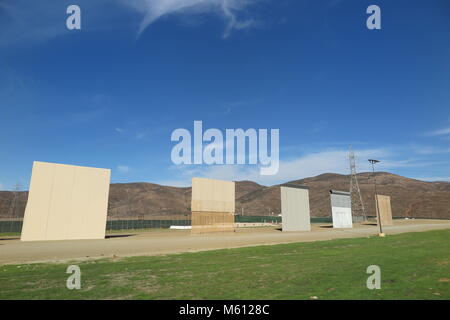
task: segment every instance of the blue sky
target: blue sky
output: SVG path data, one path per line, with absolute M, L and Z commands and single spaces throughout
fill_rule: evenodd
M 347 148 L 352 143 L 357 156 L 359 172 L 369 170 L 367 158 L 381 158 L 380 170 L 425 180 L 450 180 L 450 5 L 448 0 L 413 1 L 315 0 L 70 0 L 1 0 L 0 9 L 0 189 L 11 189 L 17 182 L 27 189 L 33 160 L 108 168 L 112 168 L 112 182 L 151 182 L 178 186 L 189 185 L 192 175 L 234 180 L 249 179 L 268 185 L 329 172 L 348 174 Z M 175 143 L 170 141 L 171 132 L 179 127 L 192 130 L 194 120 L 202 120 L 204 128 L 275 128 L 280 130 L 280 172 L 274 176 L 260 176 L 253 166 L 174 166 L 169 157 Z M 82 30 L 66 30 L 66 9 L 69 4 L 79 4 L 82 14 Z M 380 5 L 382 12 L 382 30 L 368 30 L 366 8 L 372 4 Z

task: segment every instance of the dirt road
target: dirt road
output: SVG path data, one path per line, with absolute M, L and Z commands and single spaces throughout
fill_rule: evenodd
M 268 245 L 286 243 L 362 237 L 378 234 L 378 226 L 368 224 L 357 224 L 353 229 L 332 229 L 329 224 L 314 224 L 310 232 L 282 232 L 274 228 L 260 228 L 238 229 L 236 233 L 224 234 L 190 235 L 190 230 L 161 230 L 144 233 L 135 233 L 116 235 L 111 236 L 103 240 L 93 240 L 22 242 L 18 239 L 0 239 L 0 264 L 8 264 L 42 262 L 65 262 L 71 260 L 81 260 L 111 257 L 140 256 L 187 252 L 261 245 Z M 450 228 L 450 220 L 395 220 L 395 226 L 386 226 L 383 231 L 389 236 L 393 234 Z

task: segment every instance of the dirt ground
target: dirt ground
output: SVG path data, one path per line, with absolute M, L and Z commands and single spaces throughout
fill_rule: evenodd
M 282 232 L 276 228 L 239 228 L 236 232 L 225 234 L 191 235 L 189 230 L 160 230 L 138 233 L 131 232 L 111 235 L 102 240 L 83 240 L 22 242 L 17 238 L 6 238 L 0 239 L 0 264 L 11 264 L 43 262 L 64 262 L 76 260 L 96 259 L 100 258 L 157 255 L 174 253 L 189 252 L 250 246 L 337 239 L 338 238 L 354 238 L 375 235 L 379 232 L 376 224 L 368 223 L 364 224 L 355 224 L 353 229 L 333 229 L 330 224 L 313 224 L 310 232 Z M 388 235 L 409 232 L 416 232 L 450 228 L 450 220 L 394 220 L 395 226 L 387 226 L 382 229 Z

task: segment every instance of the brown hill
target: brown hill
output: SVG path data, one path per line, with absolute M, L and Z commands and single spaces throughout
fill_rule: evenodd
M 446 218 L 450 218 L 450 183 L 444 182 L 425 182 L 387 173 L 381 172 L 376 174 L 377 188 L 378 194 L 390 195 L 393 215 L 397 217 Z M 333 174 L 327 173 L 315 177 L 292 181 L 290 183 L 308 186 L 310 190 L 310 198 L 311 216 L 316 217 L 326 217 L 331 215 L 329 189 L 344 190 L 349 190 L 350 177 L 346 175 Z M 237 211 L 242 205 L 246 214 L 254 215 L 258 212 L 266 213 L 272 211 L 276 214 L 280 212 L 280 195 L 279 186 L 271 186 L 237 199 Z M 367 214 L 375 217 L 373 177 L 371 173 L 363 173 L 358 175 L 358 180 Z
M 108 217 L 165 218 L 185 217 L 190 214 L 190 204 L 191 188 L 182 188 L 163 186 L 150 183 L 128 183 L 124 184 L 111 184 Z M 444 182 L 425 182 L 382 172 L 376 174 L 378 193 L 391 196 L 393 215 L 397 217 L 450 218 L 450 183 Z M 279 185 L 268 187 L 249 181 L 238 181 L 236 185 L 236 212 L 245 215 L 267 215 L 280 213 L 280 192 Z M 333 174 L 327 173 L 315 177 L 292 181 L 292 183 L 308 186 L 310 190 L 310 201 L 311 213 L 313 217 L 326 217 L 331 215 L 329 189 L 348 190 L 350 178 L 346 175 Z M 19 192 L 14 212 L 11 212 L 10 208 L 14 193 L 3 191 L 0 195 L 0 217 L 22 217 L 27 199 L 27 192 Z M 358 175 L 359 182 L 367 214 L 374 216 L 374 198 L 372 173 L 363 173 Z

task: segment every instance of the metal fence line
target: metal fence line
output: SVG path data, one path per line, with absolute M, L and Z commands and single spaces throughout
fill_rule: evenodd
M 173 219 L 149 219 L 127 218 L 108 218 L 106 225 L 106 231 L 131 230 L 162 229 L 167 229 L 171 226 L 191 226 L 191 219 L 186 218 L 182 219 L 181 218 Z M 235 223 L 266 223 L 281 224 L 281 217 L 277 216 L 249 216 L 235 215 Z M 0 233 L 5 234 L 12 233 L 16 234 L 21 232 L 23 223 L 23 219 L 11 218 L 2 218 L 0 221 Z M 331 222 L 331 218 L 312 218 L 310 222 L 317 223 L 324 223 Z

